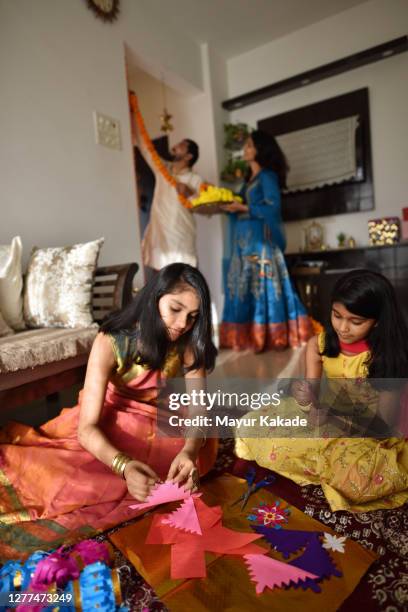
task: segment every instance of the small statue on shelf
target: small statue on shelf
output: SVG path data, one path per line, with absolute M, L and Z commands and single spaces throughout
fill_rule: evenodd
M 323 226 L 315 221 L 313 221 L 310 225 L 305 228 L 304 229 L 305 251 L 312 251 L 321 250 L 324 243 L 324 231 Z

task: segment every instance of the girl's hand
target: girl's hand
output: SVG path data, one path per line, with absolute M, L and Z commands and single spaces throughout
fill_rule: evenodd
M 196 464 L 197 456 L 197 452 L 183 450 L 178 453 L 172 462 L 168 473 L 167 480 L 171 480 L 175 483 L 184 483 L 184 489 L 194 491 L 199 488 L 199 473 Z
M 313 391 L 310 382 L 298 380 L 294 381 L 291 388 L 293 396 L 299 405 L 304 406 L 313 403 L 315 399 Z
M 231 203 L 221 205 L 222 210 L 226 212 L 234 213 L 237 212 L 248 212 L 248 206 L 236 200 L 235 200 Z
M 156 473 L 147 465 L 139 461 L 133 460 L 127 464 L 124 471 L 124 475 L 129 493 L 139 501 L 143 502 L 148 496 L 152 487 L 160 480 Z

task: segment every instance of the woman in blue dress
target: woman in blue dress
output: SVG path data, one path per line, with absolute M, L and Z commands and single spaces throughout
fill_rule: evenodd
M 280 191 L 286 187 L 287 161 L 274 137 L 257 129 L 247 140 L 244 147 L 244 158 L 250 168 L 241 195 L 245 203 L 236 201 L 223 207 L 230 215 L 232 254 L 224 281 L 225 302 L 220 333 L 221 347 L 241 350 L 249 348 L 257 352 L 265 350 L 299 346 L 307 341 L 313 334 L 311 321 L 290 280 L 283 254 L 286 244 L 285 234 L 281 214 L 281 200 Z

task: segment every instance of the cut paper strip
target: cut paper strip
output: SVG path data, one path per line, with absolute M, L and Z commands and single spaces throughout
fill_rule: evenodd
M 200 535 L 202 535 L 202 532 L 195 507 L 193 498 L 189 497 L 184 501 L 182 505 L 173 512 L 163 517 L 161 523 L 172 526 L 176 528 Z
M 246 564 L 252 581 L 256 582 L 256 593 L 259 594 L 263 592 L 266 587 L 272 589 L 276 587 L 287 586 L 292 582 L 295 584 L 301 580 L 312 579 L 318 577 L 311 573 L 274 559 L 263 555 L 245 555 L 244 558 Z
M 316 575 L 318 581 L 334 576 L 341 577 L 343 573 L 338 570 L 328 552 L 323 548 L 317 533 L 310 540 L 303 554 L 295 559 L 289 562 L 289 564 L 307 571 L 311 572 Z M 320 589 L 314 580 L 308 579 L 295 585 L 305 589 L 310 588 L 316 592 L 320 592 Z
M 202 530 L 206 530 L 213 526 L 221 521 L 223 514 L 221 506 L 208 506 L 199 498 L 195 498 L 193 494 L 195 508 L 197 513 L 198 519 Z
M 130 509 L 141 510 L 150 508 L 154 506 L 175 501 L 181 501 L 191 497 L 198 497 L 202 494 L 193 494 L 189 491 L 185 491 L 183 487 L 170 481 L 165 482 L 154 486 L 150 494 L 145 502 L 131 505 L 129 507 Z
M 171 548 L 171 565 L 170 574 L 172 579 L 205 578 L 207 575 L 204 551 L 199 547 L 185 547 L 184 543 L 173 544 Z
M 312 538 L 320 535 L 324 532 L 316 532 L 310 531 L 282 529 L 278 530 L 260 525 L 251 526 L 255 532 L 262 535 L 271 545 L 275 549 L 279 552 L 286 558 L 297 551 L 301 548 L 305 547 Z

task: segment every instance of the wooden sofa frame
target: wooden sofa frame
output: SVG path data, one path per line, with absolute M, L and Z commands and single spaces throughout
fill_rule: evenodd
M 14 372 L 0 373 L 0 410 L 5 412 L 34 400 L 46 397 L 50 413 L 55 411 L 59 392 L 64 389 L 83 382 L 89 353 L 85 353 L 78 356 L 43 365 Z M 132 298 L 132 289 L 133 279 L 138 269 L 138 264 L 134 263 L 119 265 L 107 266 L 97 268 L 94 281 L 92 301 L 94 320 L 100 323 L 106 314 L 127 304 Z

